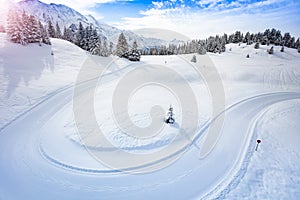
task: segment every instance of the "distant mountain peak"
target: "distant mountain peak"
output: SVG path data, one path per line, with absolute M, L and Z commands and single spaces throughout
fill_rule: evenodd
M 56 24 L 56 21 L 62 30 L 65 26 L 67 28 L 71 27 L 76 30 L 80 21 L 85 27 L 91 24 L 94 25 L 101 37 L 107 38 L 109 42 L 116 43 L 120 33 L 123 31 L 115 27 L 109 25 L 103 22 L 96 20 L 95 16 L 89 15 L 84 15 L 73 9 L 65 5 L 52 3 L 48 4 L 41 2 L 38 0 L 23 0 L 18 3 L 20 10 L 23 10 L 27 13 L 34 16 L 46 25 L 49 20 L 54 24 Z M 147 38 L 135 33 L 131 31 L 124 31 L 125 37 L 126 37 L 130 45 L 135 39 L 137 42 L 139 47 L 146 47 L 159 46 L 166 42 L 162 40 L 153 38 Z

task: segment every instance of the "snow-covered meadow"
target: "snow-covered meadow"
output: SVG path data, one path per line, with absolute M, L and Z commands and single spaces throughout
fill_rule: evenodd
M 97 88 L 93 94 L 95 99 L 94 108 L 98 125 L 112 144 L 124 151 L 134 154 L 151 154 L 171 145 L 180 128 L 182 116 L 180 103 L 172 93 L 159 85 L 142 87 L 131 95 L 128 105 L 128 112 L 131 120 L 139 127 L 147 127 L 151 122 L 149 114 L 151 106 L 159 105 L 167 109 L 170 103 L 174 106 L 177 124 L 164 126 L 160 134 L 142 141 L 122 134 L 115 122 L 111 105 L 114 89 L 125 74 L 135 69 L 149 70 L 154 66 L 165 66 L 178 72 L 189 82 L 198 103 L 199 124 L 196 140 L 188 140 L 191 145 L 175 162 L 157 170 L 145 173 L 133 174 L 110 168 L 99 162 L 92 156 L 91 152 L 110 152 L 99 143 L 95 142 L 93 146 L 84 146 L 75 124 L 73 104 L 73 87 L 81 67 L 86 64 L 87 53 L 69 42 L 52 38 L 52 46 L 29 45 L 24 47 L 8 41 L 5 34 L 0 34 L 0 110 L 1 114 L 0 123 L 0 199 L 158 199 L 210 199 L 214 198 L 227 199 L 297 199 L 300 195 L 300 150 L 299 146 L 300 98 L 300 54 L 294 49 L 285 48 L 285 52 L 280 52 L 280 47 L 275 47 L 273 56 L 267 53 L 267 46 L 261 46 L 259 50 L 247 45 L 230 44 L 226 46 L 226 52 L 219 54 L 207 54 L 220 74 L 224 86 L 226 111 L 222 134 L 213 150 L 207 157 L 200 159 L 199 154 L 205 135 L 209 131 L 212 110 L 210 93 L 205 85 L 205 80 L 197 75 L 189 62 L 193 55 L 187 55 L 186 62 L 177 56 L 143 56 L 138 64 L 120 58 L 115 61 L 97 84 Z M 92 87 L 88 82 L 81 87 L 82 94 L 80 97 L 83 102 L 88 102 L 87 94 Z M 106 63 L 110 58 L 94 57 L 97 72 L 97 63 Z M 254 150 L 257 138 L 262 140 L 257 152 Z M 167 78 L 157 73 L 157 81 Z M 181 83 L 174 80 L 168 80 L 173 82 L 179 88 Z M 203 56 L 197 55 L 197 61 L 201 62 Z M 137 74 L 136 79 L 145 78 Z M 248 53 L 251 58 L 245 58 Z

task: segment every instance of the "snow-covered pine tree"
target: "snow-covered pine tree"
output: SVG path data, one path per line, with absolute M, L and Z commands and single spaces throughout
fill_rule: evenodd
M 28 20 L 28 24 L 27 22 L 28 27 L 26 28 L 28 32 L 29 36 L 28 34 L 28 42 L 31 43 L 39 43 L 41 40 L 41 31 L 40 31 L 38 22 L 33 15 L 31 15 L 27 18 Z
M 128 44 L 123 32 L 119 35 L 118 42 L 116 47 L 116 51 L 115 54 L 120 57 L 123 57 L 124 55 L 128 50 Z
M 56 37 L 56 32 L 54 27 L 51 21 L 49 19 L 48 24 L 48 31 L 49 37 L 54 38 Z
M 220 48 L 219 52 L 222 53 L 220 52 L 225 52 L 226 50 L 226 40 L 224 36 L 222 36 L 220 40 Z
M 196 63 L 197 61 L 196 56 L 194 54 L 191 60 L 191 62 L 192 62 Z
M 83 48 L 83 39 L 85 36 L 85 31 L 81 22 L 79 22 L 79 26 L 77 31 L 76 34 L 75 44 L 81 48 Z
M 56 33 L 56 38 L 62 38 L 62 33 L 59 25 L 57 21 L 56 24 L 56 31 L 55 35 Z
M 207 51 L 210 52 L 215 52 L 217 45 L 217 44 L 214 37 L 210 36 L 207 40 Z
M 236 31 L 233 38 L 233 43 L 238 43 L 243 41 L 243 36 L 242 36 L 240 31 Z
M 51 45 L 51 43 L 48 32 L 47 31 L 46 27 L 44 27 L 42 23 L 39 21 L 38 23 L 40 32 L 41 34 L 41 38 L 40 40 L 41 42 L 46 44 Z
M 114 45 L 111 41 L 109 44 L 109 55 L 113 54 L 113 51 Z
M 274 52 L 274 47 L 272 46 L 271 48 L 266 51 L 270 54 L 273 54 Z
M 198 42 L 195 40 L 193 40 L 189 43 L 188 48 L 188 53 L 196 53 L 198 48 Z
M 21 16 L 20 24 L 21 30 L 21 44 L 24 45 L 28 44 L 30 40 L 31 35 L 30 35 L 31 33 L 30 32 L 31 26 L 29 22 L 29 17 L 25 12 L 24 10 Z
M 197 53 L 201 55 L 207 54 L 206 53 L 206 45 L 204 40 L 199 40 L 198 42 L 198 46 Z
M 268 38 L 267 36 L 263 36 L 261 43 L 263 45 L 265 45 L 269 43 Z
M 100 38 L 99 37 L 96 29 L 91 29 L 89 27 L 87 32 L 91 32 L 90 31 L 92 32 L 87 34 L 91 34 L 90 35 L 88 39 L 88 43 L 87 48 L 88 51 L 93 52 L 99 42 Z
M 233 43 L 234 35 L 235 34 L 230 34 L 232 35 L 229 35 L 228 39 L 228 43 Z
M 105 38 L 103 41 L 102 49 L 101 47 L 101 52 L 102 56 L 106 57 L 110 56 L 110 55 L 107 45 L 107 41 Z
M 165 122 L 169 124 L 173 124 L 175 121 L 173 110 L 173 108 L 171 104 L 170 107 L 169 107 L 165 121 Z
M 10 9 L 8 13 L 7 24 L 7 34 L 10 40 L 15 43 L 21 43 L 21 38 L 22 33 L 21 20 L 18 14 L 15 10 L 11 9 Z
M 277 30 L 275 36 L 276 40 L 275 38 L 275 45 L 284 45 L 282 39 L 281 31 Z
M 300 45 L 298 48 L 298 53 L 300 53 Z
M 260 44 L 258 43 L 260 42 L 256 42 L 256 44 L 254 46 L 255 49 L 259 49 Z
M 133 42 L 132 48 L 133 50 L 137 50 L 138 47 L 137 42 L 135 39 Z
M 73 42 L 72 33 L 72 32 L 68 27 L 68 30 L 65 26 L 64 29 L 64 30 L 62 38 L 65 40 L 72 42 Z
M 280 51 L 283 52 L 284 52 L 284 46 L 282 46 Z
M 269 36 L 269 40 L 271 44 L 275 44 L 276 38 L 277 40 L 276 35 L 276 29 L 272 28 Z
M 92 35 L 93 29 L 92 25 L 90 25 L 85 28 L 85 33 L 82 43 L 83 47 L 82 48 L 90 52 L 91 52 L 91 49 L 93 45 L 93 43 L 92 45 L 93 41 L 90 41 Z
M 140 57 L 141 55 L 137 48 L 138 48 L 136 40 L 134 40 L 132 46 L 131 50 L 125 53 L 125 58 L 126 56 L 129 60 L 134 61 L 140 61 Z M 167 51 L 166 48 L 166 46 L 164 50 L 163 48 L 161 51 L 161 53 L 165 55 Z
M 291 40 L 290 38 L 289 44 L 290 48 L 295 48 L 295 37 L 291 37 Z
M 245 35 L 243 42 L 247 44 L 248 45 L 252 44 L 251 43 L 251 36 L 249 32 L 248 31 Z
M 8 15 L 7 24 L 7 34 L 11 41 L 25 45 L 28 43 L 40 43 L 51 44 L 48 36 L 46 31 L 40 21 L 37 21 L 35 17 L 32 15 L 28 16 L 25 12 L 23 12 L 20 17 L 17 12 L 13 10 L 10 10 Z
M 299 37 L 295 43 L 295 47 L 297 50 L 300 46 L 300 39 Z
M 99 39 L 97 43 L 96 43 L 94 48 L 93 48 L 91 52 L 94 56 L 95 55 L 101 56 L 102 52 L 102 46 L 100 38 Z
M 291 47 L 290 40 L 291 40 L 291 36 L 290 33 L 285 33 L 283 37 L 284 46 L 289 47 Z
M 262 45 L 266 45 L 265 44 L 269 43 L 270 37 L 270 32 L 271 34 L 270 29 L 266 29 L 263 35 L 263 41 L 261 41 Z

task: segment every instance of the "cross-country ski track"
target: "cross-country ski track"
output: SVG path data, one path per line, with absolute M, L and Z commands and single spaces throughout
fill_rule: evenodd
M 223 192 L 241 177 L 247 168 L 247 164 L 254 151 L 254 147 L 257 132 L 256 123 L 260 116 L 270 107 L 276 103 L 294 99 L 300 99 L 300 92 L 284 92 L 272 93 L 249 97 L 226 108 L 226 114 L 221 136 L 212 152 L 203 159 L 199 159 L 199 146 L 201 149 L 201 139 L 210 124 L 204 125 L 193 143 L 198 145 L 191 145 L 187 152 L 176 162 L 166 168 L 150 173 L 135 175 L 125 174 L 106 168 L 95 162 L 90 166 L 84 166 L 76 165 L 65 160 L 57 159 L 43 148 L 42 138 L 51 133 L 47 132 L 53 124 L 47 124 L 51 118 L 58 117 L 63 114 L 66 106 L 72 104 L 72 88 L 68 88 L 61 91 L 37 105 L 2 130 L 0 134 L 0 177 L 6 181 L 2 182 L 0 194 L 11 199 L 38 199 L 44 193 L 48 192 L 44 199 L 116 199 L 124 198 L 129 199 L 142 199 L 165 198 L 179 199 L 198 198 L 216 196 Z M 19 193 L 11 193 L 9 188 L 18 188 Z M 189 188 L 182 189 L 185 184 L 190 184 Z M 85 90 L 90 87 L 87 82 Z M 65 151 L 60 146 L 59 151 Z

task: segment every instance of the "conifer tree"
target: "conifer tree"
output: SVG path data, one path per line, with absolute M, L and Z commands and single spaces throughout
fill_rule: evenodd
M 19 43 L 21 43 L 22 33 L 21 20 L 16 11 L 12 10 L 9 10 L 7 21 L 7 34 L 9 38 L 12 42 Z
M 194 54 L 191 60 L 191 62 L 192 62 L 196 63 L 197 61 L 196 56 Z
M 61 30 L 59 26 L 58 22 L 56 22 L 56 38 L 62 38 L 62 35 Z
M 49 37 L 54 38 L 56 37 L 56 32 L 54 27 L 51 21 L 49 19 L 48 24 L 48 31 Z
M 51 45 L 51 44 L 48 32 L 47 31 L 46 27 L 44 27 L 42 23 L 40 21 L 38 23 L 39 25 L 39 29 L 41 34 L 41 38 L 40 40 L 41 42 L 46 44 Z
M 165 121 L 165 122 L 169 124 L 173 124 L 175 121 L 173 110 L 173 108 L 171 104 L 167 113 L 167 115 Z
M 274 52 L 274 47 L 272 46 L 271 48 L 266 51 L 270 54 L 273 54 Z
M 27 22 L 28 27 L 26 27 L 26 28 L 28 32 L 28 42 L 31 43 L 39 43 L 41 39 L 42 35 L 41 37 L 41 31 L 40 31 L 38 22 L 33 15 L 31 15 L 27 18 L 28 20 L 28 24 Z
M 102 56 L 107 57 L 110 55 L 109 52 L 107 45 L 107 41 L 108 40 L 104 39 L 102 47 Z
M 71 30 L 66 28 L 65 26 L 64 29 L 64 30 L 62 38 L 65 40 L 72 42 L 73 42 L 72 35 L 72 34 Z
M 115 54 L 120 57 L 124 56 L 124 55 L 128 50 L 128 44 L 123 32 L 119 35 L 118 42 L 116 48 L 116 52 Z

